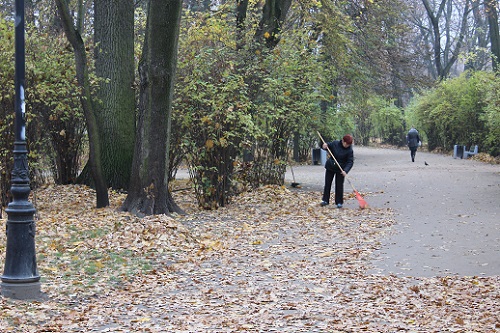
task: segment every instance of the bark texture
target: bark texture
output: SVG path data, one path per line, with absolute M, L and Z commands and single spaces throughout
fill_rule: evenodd
M 177 61 L 177 53 L 182 0 L 151 0 L 149 5 L 146 37 L 141 60 L 139 66 L 139 72 L 141 81 L 138 125 L 129 193 L 121 209 L 134 213 L 139 216 L 161 214 L 168 214 L 172 212 L 183 212 L 173 200 L 168 188 L 168 160 L 170 128 L 170 121 L 174 80 Z
M 94 0 L 95 20 L 94 24 L 95 30 L 95 57 L 96 73 L 100 80 L 98 93 L 99 111 L 96 115 L 99 127 L 101 142 L 101 154 L 104 173 L 109 187 L 117 189 L 128 189 L 131 173 L 135 136 L 135 95 L 133 87 L 134 81 L 134 0 Z

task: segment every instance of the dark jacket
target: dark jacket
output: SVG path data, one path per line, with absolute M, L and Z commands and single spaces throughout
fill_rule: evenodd
M 422 140 L 420 140 L 418 131 L 414 128 L 411 128 L 407 136 L 407 143 L 409 148 L 411 148 L 418 147 L 418 143 Z
M 352 145 L 345 149 L 341 140 L 335 140 L 335 141 L 327 143 L 328 147 L 335 157 L 337 161 L 345 172 L 348 173 L 352 167 L 354 161 Z M 325 164 L 325 168 L 332 171 L 336 172 L 340 172 L 340 170 L 331 156 Z

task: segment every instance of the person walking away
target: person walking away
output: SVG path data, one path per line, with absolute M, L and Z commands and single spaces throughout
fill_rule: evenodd
M 353 138 L 350 134 L 346 134 L 341 140 L 337 140 L 323 144 L 321 148 L 324 150 L 330 150 L 342 169 L 342 171 L 331 156 L 330 157 L 325 164 L 325 183 L 321 206 L 325 206 L 329 204 L 330 200 L 331 190 L 333 180 L 335 179 L 335 204 L 338 208 L 342 208 L 343 204 L 343 194 L 345 177 L 352 167 L 353 166 L 354 158 L 352 146 Z
M 412 162 L 416 161 L 415 160 L 417 149 L 421 141 L 419 135 L 418 131 L 412 126 L 407 135 L 407 143 L 410 150 L 410 151 Z

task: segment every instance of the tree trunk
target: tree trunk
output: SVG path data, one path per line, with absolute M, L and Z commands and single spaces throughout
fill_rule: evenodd
M 244 36 L 245 34 L 244 23 L 246 19 L 246 15 L 248 6 L 248 0 L 237 0 L 236 14 L 236 18 L 237 40 L 237 48 L 240 49 L 244 46 Z
M 495 0 L 486 0 L 485 2 L 486 12 L 488 19 L 491 47 L 492 59 L 492 63 L 494 71 L 498 71 L 500 67 L 500 40 L 499 25 L 497 7 L 499 2 Z
M 135 95 L 133 87 L 134 81 L 134 0 L 94 0 L 95 20 L 94 18 L 95 58 L 96 74 L 100 78 L 98 91 L 99 111 L 96 115 L 99 126 L 103 170 L 109 187 L 117 189 L 128 189 L 133 156 L 135 136 Z
M 433 35 L 433 44 L 434 60 L 437 74 L 440 78 L 442 73 L 441 48 L 441 34 L 439 24 L 439 18 L 443 10 L 446 0 L 442 0 L 437 15 L 435 16 L 431 7 L 428 0 L 423 0 L 424 5 L 429 19 L 431 23 Z
M 446 60 L 447 62 L 443 69 L 443 72 L 441 76 L 442 79 L 448 77 L 452 67 L 458 59 L 460 51 L 461 51 L 466 34 L 467 28 L 468 16 L 470 11 L 469 6 L 470 8 L 470 0 L 466 0 L 465 2 L 463 14 L 461 18 L 461 23 L 460 28 L 459 35 L 456 42 L 454 50 L 450 53 Z M 450 36 L 447 40 L 451 40 Z
M 148 17 L 146 36 L 139 68 L 141 83 L 139 114 L 138 124 L 129 193 L 122 207 L 124 211 L 129 211 L 139 216 L 159 214 L 165 214 L 182 211 L 174 202 L 168 189 L 168 160 L 171 110 L 173 95 L 174 78 L 177 62 L 177 52 L 182 4 L 182 0 L 151 0 L 149 4 Z
M 280 39 L 281 30 L 292 1 L 293 0 L 266 0 L 263 10 L 263 15 L 255 35 L 256 40 L 261 42 L 263 41 L 268 48 L 272 49 L 277 45 Z
M 58 11 L 62 21 L 66 35 L 74 50 L 76 66 L 77 79 L 82 91 L 80 97 L 86 120 L 89 140 L 89 165 L 96 189 L 96 194 L 97 208 L 105 207 L 109 205 L 109 201 L 106 183 L 102 170 L 100 155 L 100 148 L 99 135 L 97 127 L 97 121 L 95 116 L 92 102 L 92 98 L 88 73 L 87 60 L 85 46 L 80 34 L 73 26 L 73 20 L 70 14 L 67 2 L 64 0 L 56 0 Z

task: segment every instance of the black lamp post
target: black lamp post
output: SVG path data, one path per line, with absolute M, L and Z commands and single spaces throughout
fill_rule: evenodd
M 15 7 L 15 127 L 14 164 L 11 176 L 11 191 L 13 199 L 6 210 L 8 216 L 6 229 L 7 239 L 6 254 L 4 272 L 1 278 L 1 292 L 4 297 L 19 299 L 36 299 L 40 297 L 40 277 L 37 270 L 35 247 L 35 223 L 34 218 L 35 208 L 28 200 L 30 191 L 25 131 L 25 104 L 24 100 L 25 90 L 25 43 L 24 0 L 15 0 Z

